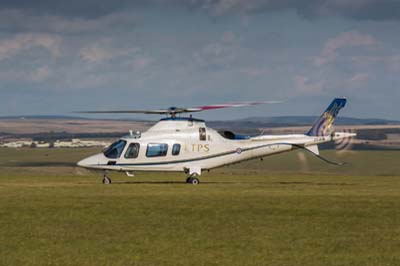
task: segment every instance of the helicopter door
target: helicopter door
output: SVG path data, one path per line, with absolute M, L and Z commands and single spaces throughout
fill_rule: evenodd
M 199 137 L 200 141 L 206 141 L 206 129 L 202 127 L 200 128 L 199 129 Z
M 138 157 L 139 152 L 140 148 L 140 144 L 138 143 L 131 143 L 128 147 L 128 148 L 124 156 L 127 159 L 134 159 Z

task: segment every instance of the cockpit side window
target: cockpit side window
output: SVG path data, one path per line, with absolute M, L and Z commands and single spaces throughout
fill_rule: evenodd
M 125 147 L 127 142 L 124 140 L 117 140 L 119 141 L 115 142 L 111 145 L 104 151 L 104 155 L 108 158 L 112 159 L 116 159 L 120 157 Z
M 128 159 L 132 159 L 137 158 L 139 153 L 140 145 L 139 143 L 130 143 L 124 156 L 124 157 Z

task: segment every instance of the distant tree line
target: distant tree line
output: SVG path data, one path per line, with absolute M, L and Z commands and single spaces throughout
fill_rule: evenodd
M 122 136 L 127 135 L 126 131 L 125 133 L 120 132 L 102 133 L 79 133 L 57 132 L 49 132 L 47 133 L 22 134 L 8 134 L 7 137 L 18 138 L 28 138 L 33 140 L 34 141 L 49 142 L 53 142 L 57 140 L 61 140 L 82 139 L 89 139 L 112 138 L 119 138 Z

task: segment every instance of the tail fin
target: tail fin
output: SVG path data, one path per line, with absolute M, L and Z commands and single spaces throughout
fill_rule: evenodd
M 337 98 L 333 100 L 333 101 L 326 110 L 316 122 L 314 123 L 312 127 L 306 134 L 310 136 L 324 136 L 328 135 L 333 132 L 333 128 L 332 126 L 340 110 L 344 107 L 345 107 L 347 101 L 346 98 Z

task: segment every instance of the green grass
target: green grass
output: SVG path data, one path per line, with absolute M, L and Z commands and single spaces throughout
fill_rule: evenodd
M 352 163 L 342 168 L 327 165 L 308 156 L 302 164 L 297 153 L 284 154 L 258 161 L 251 161 L 205 173 L 199 186 L 184 185 L 185 176 L 177 173 L 140 173 L 134 178 L 112 173 L 113 185 L 103 186 L 99 174 L 74 167 L 76 161 L 97 151 L 92 149 L 17 150 L 11 149 L 0 149 L 0 265 L 291 265 L 400 265 L 400 167 L 398 163 L 400 152 L 352 152 L 336 156 L 333 152 L 327 151 L 322 154 L 335 159 Z

